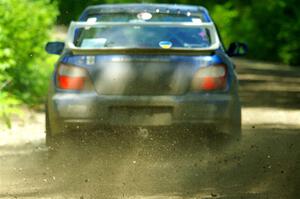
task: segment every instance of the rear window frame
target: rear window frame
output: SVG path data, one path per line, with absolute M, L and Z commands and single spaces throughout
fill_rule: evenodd
M 120 50 L 133 50 L 137 49 L 139 50 L 143 49 L 148 50 L 156 50 L 161 51 L 165 50 L 172 51 L 190 51 L 194 52 L 209 51 L 214 51 L 221 48 L 221 45 L 218 33 L 217 34 L 216 28 L 213 22 L 207 23 L 183 23 L 161 22 L 152 22 L 146 23 L 148 22 L 140 23 L 115 23 L 107 22 L 109 23 L 101 22 L 96 22 L 92 23 L 84 22 L 72 22 L 69 28 L 68 35 L 66 41 L 66 50 L 76 51 L 77 53 L 84 52 L 93 52 Z M 127 26 L 142 25 L 148 26 L 155 25 L 160 25 L 174 27 L 200 27 L 200 26 L 210 29 L 211 43 L 210 47 L 198 48 L 176 48 L 166 49 L 154 48 L 156 49 L 150 48 L 130 48 L 126 47 L 116 48 L 101 48 L 97 47 L 89 48 L 84 48 L 76 47 L 74 41 L 75 35 L 76 33 L 75 28 L 84 28 L 99 27 L 107 25 L 113 25 L 118 26 L 123 25 Z

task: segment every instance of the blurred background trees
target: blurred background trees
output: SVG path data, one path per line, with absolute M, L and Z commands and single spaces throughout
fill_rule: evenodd
M 53 69 L 53 65 L 57 57 L 51 57 L 44 52 L 44 46 L 46 42 L 53 33 L 53 27 L 56 25 L 68 25 L 71 20 L 76 20 L 85 7 L 89 5 L 111 3 L 130 3 L 130 0 L 0 0 L 0 118 L 4 110 L 8 111 L 10 106 L 23 102 L 34 104 L 42 102 L 45 98 L 46 90 L 50 74 Z M 274 61 L 294 65 L 300 65 L 300 42 L 298 38 L 300 34 L 300 1 L 296 0 L 221 0 L 210 1 L 201 0 L 197 1 L 191 0 L 143 0 L 144 3 L 170 3 L 200 5 L 207 7 L 219 27 L 221 34 L 226 45 L 233 41 L 237 41 L 246 42 L 250 48 L 249 58 Z

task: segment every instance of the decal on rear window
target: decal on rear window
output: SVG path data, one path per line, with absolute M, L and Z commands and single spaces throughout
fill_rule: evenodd
M 161 41 L 159 44 L 160 47 L 164 49 L 170 49 L 172 46 L 173 45 L 172 42 L 168 41 Z
M 137 17 L 138 19 L 146 21 L 152 19 L 152 14 L 147 12 L 144 12 L 137 14 Z

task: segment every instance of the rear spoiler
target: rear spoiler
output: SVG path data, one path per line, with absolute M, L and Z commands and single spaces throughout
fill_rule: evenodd
M 187 22 L 183 23 L 173 22 L 71 22 L 67 36 L 65 44 L 65 49 L 74 53 L 75 54 L 94 54 L 122 52 L 126 53 L 130 52 L 141 53 L 148 52 L 164 54 L 177 53 L 183 54 L 190 53 L 194 54 L 213 52 L 220 48 L 221 44 L 215 27 L 214 23 L 210 22 Z M 117 47 L 111 48 L 83 48 L 75 46 L 74 41 L 75 36 L 77 28 L 85 28 L 87 29 L 97 27 L 104 27 L 107 26 L 151 26 L 174 27 L 201 27 L 209 29 L 211 40 L 211 46 L 203 48 L 194 48 L 190 49 L 184 48 L 159 49 L 159 48 L 142 49 L 138 48 L 137 49 Z

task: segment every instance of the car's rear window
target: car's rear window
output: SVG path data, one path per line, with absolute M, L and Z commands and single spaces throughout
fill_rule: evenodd
M 203 48 L 211 46 L 211 41 L 209 32 L 206 28 L 198 27 L 184 27 L 144 26 L 134 25 L 132 26 L 108 26 L 102 27 L 82 28 L 78 28 L 74 44 L 76 47 L 85 48 L 161 48 L 165 49 L 174 48 Z

